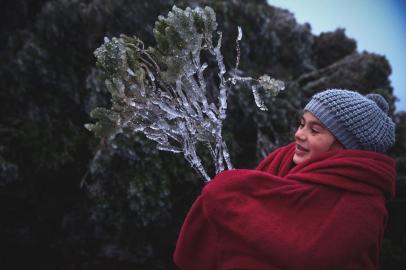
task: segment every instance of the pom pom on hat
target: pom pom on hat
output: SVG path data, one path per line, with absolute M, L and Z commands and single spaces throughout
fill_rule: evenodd
M 313 113 L 329 130 L 346 149 L 355 149 L 375 151 L 384 153 L 395 143 L 395 124 L 388 115 L 389 106 L 386 100 L 380 94 L 369 94 L 365 96 L 353 91 L 337 89 L 331 89 L 315 94 L 306 106 L 304 110 Z

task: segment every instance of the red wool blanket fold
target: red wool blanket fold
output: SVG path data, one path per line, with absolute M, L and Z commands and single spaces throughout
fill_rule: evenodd
M 396 172 L 394 160 L 385 155 L 368 151 L 352 150 L 342 150 L 327 152 L 293 167 L 292 161 L 295 145 L 291 144 L 273 151 L 255 170 L 233 170 L 220 173 L 204 188 L 187 215 L 177 242 L 174 258 L 175 264 L 183 270 L 192 269 L 254 269 L 258 270 L 321 269 L 377 269 L 380 248 L 387 216 L 386 199 L 394 197 Z

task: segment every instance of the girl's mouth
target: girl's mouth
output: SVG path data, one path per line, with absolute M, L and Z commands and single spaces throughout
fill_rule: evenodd
M 302 152 L 309 152 L 309 150 L 305 148 L 298 144 L 296 144 L 296 149 Z

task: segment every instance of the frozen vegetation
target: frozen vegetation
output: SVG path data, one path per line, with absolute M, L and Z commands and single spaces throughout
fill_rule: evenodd
M 218 32 L 215 12 L 209 7 L 182 10 L 174 6 L 167 16 L 159 16 L 153 31 L 156 42 L 155 47 L 145 48 L 143 41 L 138 38 L 122 35 L 118 38 L 105 38 L 104 43 L 95 52 L 98 67 L 103 71 L 107 88 L 111 95 L 112 108 L 98 107 L 91 112 L 91 116 L 99 121 L 94 124 L 86 124 L 86 128 L 94 132 L 98 136 L 112 143 L 115 136 L 120 133 L 142 132 L 148 138 L 156 142 L 158 149 L 175 153 L 182 153 L 191 166 L 208 182 L 211 178 L 207 171 L 208 164 L 204 164 L 199 154 L 199 147 L 205 148 L 211 155 L 216 173 L 233 168 L 228 149 L 222 134 L 223 122 L 226 118 L 228 93 L 236 83 L 245 83 L 251 86 L 255 102 L 260 110 L 267 110 L 263 95 L 275 95 L 286 87 L 283 82 L 264 75 L 257 79 L 243 75 L 242 71 L 238 69 L 240 57 L 239 42 L 243 36 L 240 26 L 236 38 L 236 60 L 233 68 L 227 72 L 221 51 L 222 33 Z M 217 89 L 208 89 L 205 71 L 209 66 L 208 62 L 217 69 L 218 81 Z

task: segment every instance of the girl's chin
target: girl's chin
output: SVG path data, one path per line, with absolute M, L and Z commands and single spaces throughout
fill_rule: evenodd
M 293 161 L 296 165 L 308 159 L 309 157 L 309 155 L 308 154 L 302 155 L 294 154 L 293 159 Z

